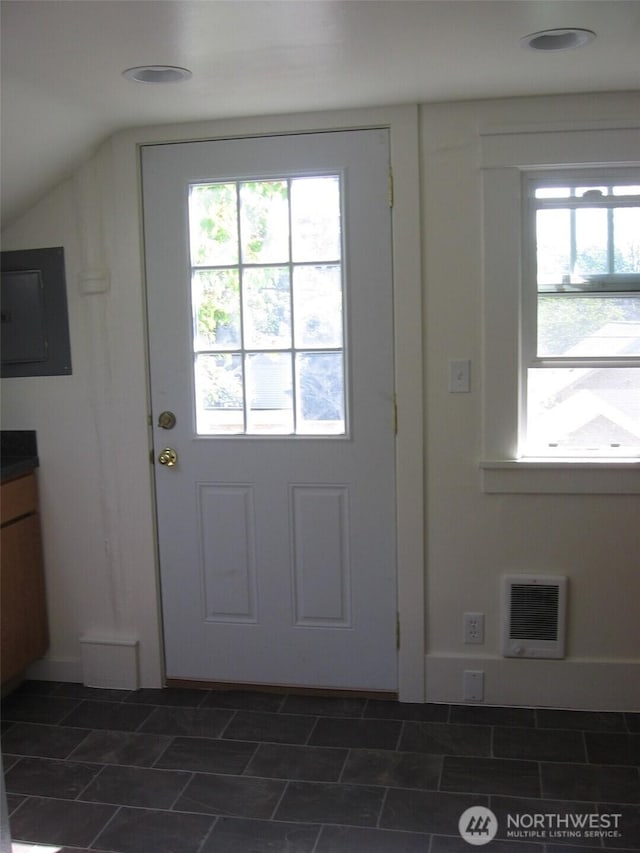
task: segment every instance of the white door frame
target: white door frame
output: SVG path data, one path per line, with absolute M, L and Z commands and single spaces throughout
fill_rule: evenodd
M 393 180 L 393 258 L 395 357 L 397 409 L 396 475 L 398 608 L 400 643 L 398 657 L 399 700 L 409 702 L 425 702 L 425 602 L 424 495 L 422 299 L 419 163 L 419 117 L 417 105 L 351 111 L 222 120 L 209 122 L 137 129 L 119 134 L 114 140 L 114 147 L 136 148 L 135 174 L 130 175 L 140 188 L 139 149 L 144 144 L 257 135 L 380 127 L 388 127 L 390 131 Z M 140 259 L 144 250 L 140 239 Z M 121 172 L 120 180 L 127 179 Z

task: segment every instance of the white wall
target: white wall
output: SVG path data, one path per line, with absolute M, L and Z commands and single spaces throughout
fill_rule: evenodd
M 40 464 L 38 475 L 51 640 L 48 658 L 33 669 L 32 676 L 83 681 L 80 639 L 139 641 L 139 674 L 141 685 L 159 685 L 161 677 L 158 609 L 155 569 L 153 520 L 147 426 L 145 344 L 138 238 L 135 228 L 137 189 L 120 187 L 112 143 L 107 143 L 100 152 L 24 217 L 2 233 L 4 250 L 63 245 L 65 253 L 73 375 L 69 376 L 2 380 L 3 429 L 36 429 Z M 118 215 L 118 203 L 126 194 L 134 215 L 134 232 L 124 230 Z M 85 278 L 106 273 L 105 292 L 86 294 Z M 106 681 L 118 684 L 117 674 L 106 673 Z
M 531 129 L 636 121 L 640 113 L 640 98 L 635 94 L 526 99 L 424 106 L 421 111 L 425 355 L 426 363 L 427 577 L 427 692 L 432 699 L 459 699 L 463 669 L 485 669 L 487 701 L 603 707 L 640 707 L 640 631 L 638 624 L 640 593 L 640 500 L 637 495 L 483 494 L 478 464 L 482 456 L 482 257 L 480 149 L 480 132 L 510 128 Z M 509 572 L 567 574 L 570 582 L 567 661 L 510 661 L 500 658 L 500 575 Z M 472 363 L 472 394 L 447 394 L 447 360 L 468 357 Z M 462 615 L 466 610 L 486 613 L 486 642 L 482 647 L 462 644 Z
M 485 669 L 487 702 L 580 707 L 640 708 L 638 606 L 640 599 L 640 509 L 637 496 L 487 495 L 480 490 L 482 270 L 480 214 L 479 130 L 494 127 L 635 120 L 639 99 L 632 94 L 429 105 L 421 107 L 421 165 L 426 452 L 426 641 L 427 698 L 434 701 L 460 701 L 463 669 Z M 141 134 L 123 133 L 108 142 L 88 165 L 3 233 L 3 249 L 65 245 L 73 364 L 72 377 L 2 380 L 3 429 L 37 429 L 41 462 L 40 481 L 52 640 L 49 658 L 34 674 L 81 679 L 79 635 L 139 639 L 141 684 L 151 686 L 162 683 L 147 418 L 147 396 L 138 190 L 135 184 L 135 145 Z M 571 581 L 570 628 L 567 662 L 504 661 L 499 655 L 498 577 L 505 571 L 568 573 Z M 472 394 L 447 393 L 447 363 L 450 358 L 472 359 Z M 486 613 L 486 643 L 476 648 L 462 645 L 462 613 L 468 609 Z M 82 273 L 109 273 L 108 290 L 90 295 L 81 291 Z M 220 123 L 174 132 L 170 138 L 215 135 Z

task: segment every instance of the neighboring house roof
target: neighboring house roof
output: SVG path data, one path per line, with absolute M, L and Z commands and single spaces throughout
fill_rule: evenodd
M 640 441 L 640 368 L 624 367 L 615 370 L 599 367 L 559 367 L 545 370 L 544 393 L 537 402 L 540 410 L 535 422 L 539 442 L 567 445 L 602 444 L 638 445 Z M 640 352 L 640 322 L 609 322 L 567 352 L 568 358 L 639 356 Z

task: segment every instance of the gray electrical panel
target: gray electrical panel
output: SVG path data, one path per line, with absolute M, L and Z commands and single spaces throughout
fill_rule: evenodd
M 0 335 L 1 351 L 1 373 L 2 378 L 68 374 L 72 373 L 68 322 L 64 252 L 62 247 L 1 252 L 1 288 L 0 303 L 1 325 Z

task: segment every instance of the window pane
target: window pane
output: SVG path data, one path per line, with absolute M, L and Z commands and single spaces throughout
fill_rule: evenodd
M 640 368 L 555 368 L 551 369 L 529 369 L 527 403 L 528 408 L 527 455 L 544 456 L 573 455 L 630 456 L 640 454 Z
M 294 297 L 295 343 L 298 348 L 319 347 L 343 347 L 341 267 L 337 266 L 305 266 L 294 268 Z
M 240 187 L 242 259 L 244 263 L 262 263 L 287 262 L 289 258 L 289 235 L 288 194 L 287 181 L 254 181 L 242 183 Z
M 608 227 L 607 223 L 608 211 L 602 208 L 584 208 L 575 211 L 576 233 L 576 251 L 575 274 L 579 276 L 596 273 L 606 273 L 608 269 Z
M 324 433 L 343 434 L 345 430 L 344 415 L 344 374 L 342 353 L 305 352 L 297 354 L 296 361 L 298 407 L 298 431 L 304 433 Z
M 549 285 L 556 285 L 562 282 L 571 272 L 570 241 L 570 211 L 563 209 L 557 210 L 538 210 L 536 219 L 537 257 L 537 281 L 540 286 Z
M 329 261 L 339 260 L 341 256 L 340 189 L 339 176 L 323 176 L 321 177 L 295 178 L 292 182 L 291 191 L 292 237 L 292 250 L 293 260 L 298 262 Z
M 195 367 L 196 391 L 196 410 L 197 430 L 198 434 L 238 433 L 244 431 L 242 373 L 242 363 L 240 354 L 225 353 L 212 355 L 205 354 L 196 356 Z
M 612 189 L 613 195 L 625 196 L 630 195 L 640 195 L 640 185 L 629 185 L 625 186 L 614 186 Z
M 570 188 L 566 187 L 539 187 L 535 189 L 535 198 L 568 198 L 571 192 Z
M 291 348 L 291 313 L 289 267 L 246 268 L 243 277 L 243 299 L 245 346 L 250 349 L 277 348 Z
M 614 253 L 614 272 L 619 273 L 640 273 L 640 207 L 614 208 L 613 215 Z M 640 287 L 640 281 L 635 284 Z
M 238 270 L 195 270 L 192 276 L 192 301 L 194 316 L 194 351 L 210 349 L 234 349 L 240 347 L 240 303 Z
M 195 266 L 221 266 L 234 264 L 238 262 L 237 239 L 238 234 L 237 221 L 237 199 L 235 183 L 220 183 L 209 185 L 199 185 L 191 187 L 189 198 L 189 217 L 191 256 L 191 263 Z
M 247 432 L 257 434 L 289 434 L 293 432 L 294 425 L 293 414 L 293 392 L 291 358 L 290 353 L 277 353 L 263 352 L 247 356 L 247 401 L 248 415 Z
M 619 357 L 640 355 L 640 295 L 625 297 L 584 297 L 540 296 L 538 300 L 538 356 L 545 357 L 559 356 L 572 357 Z

